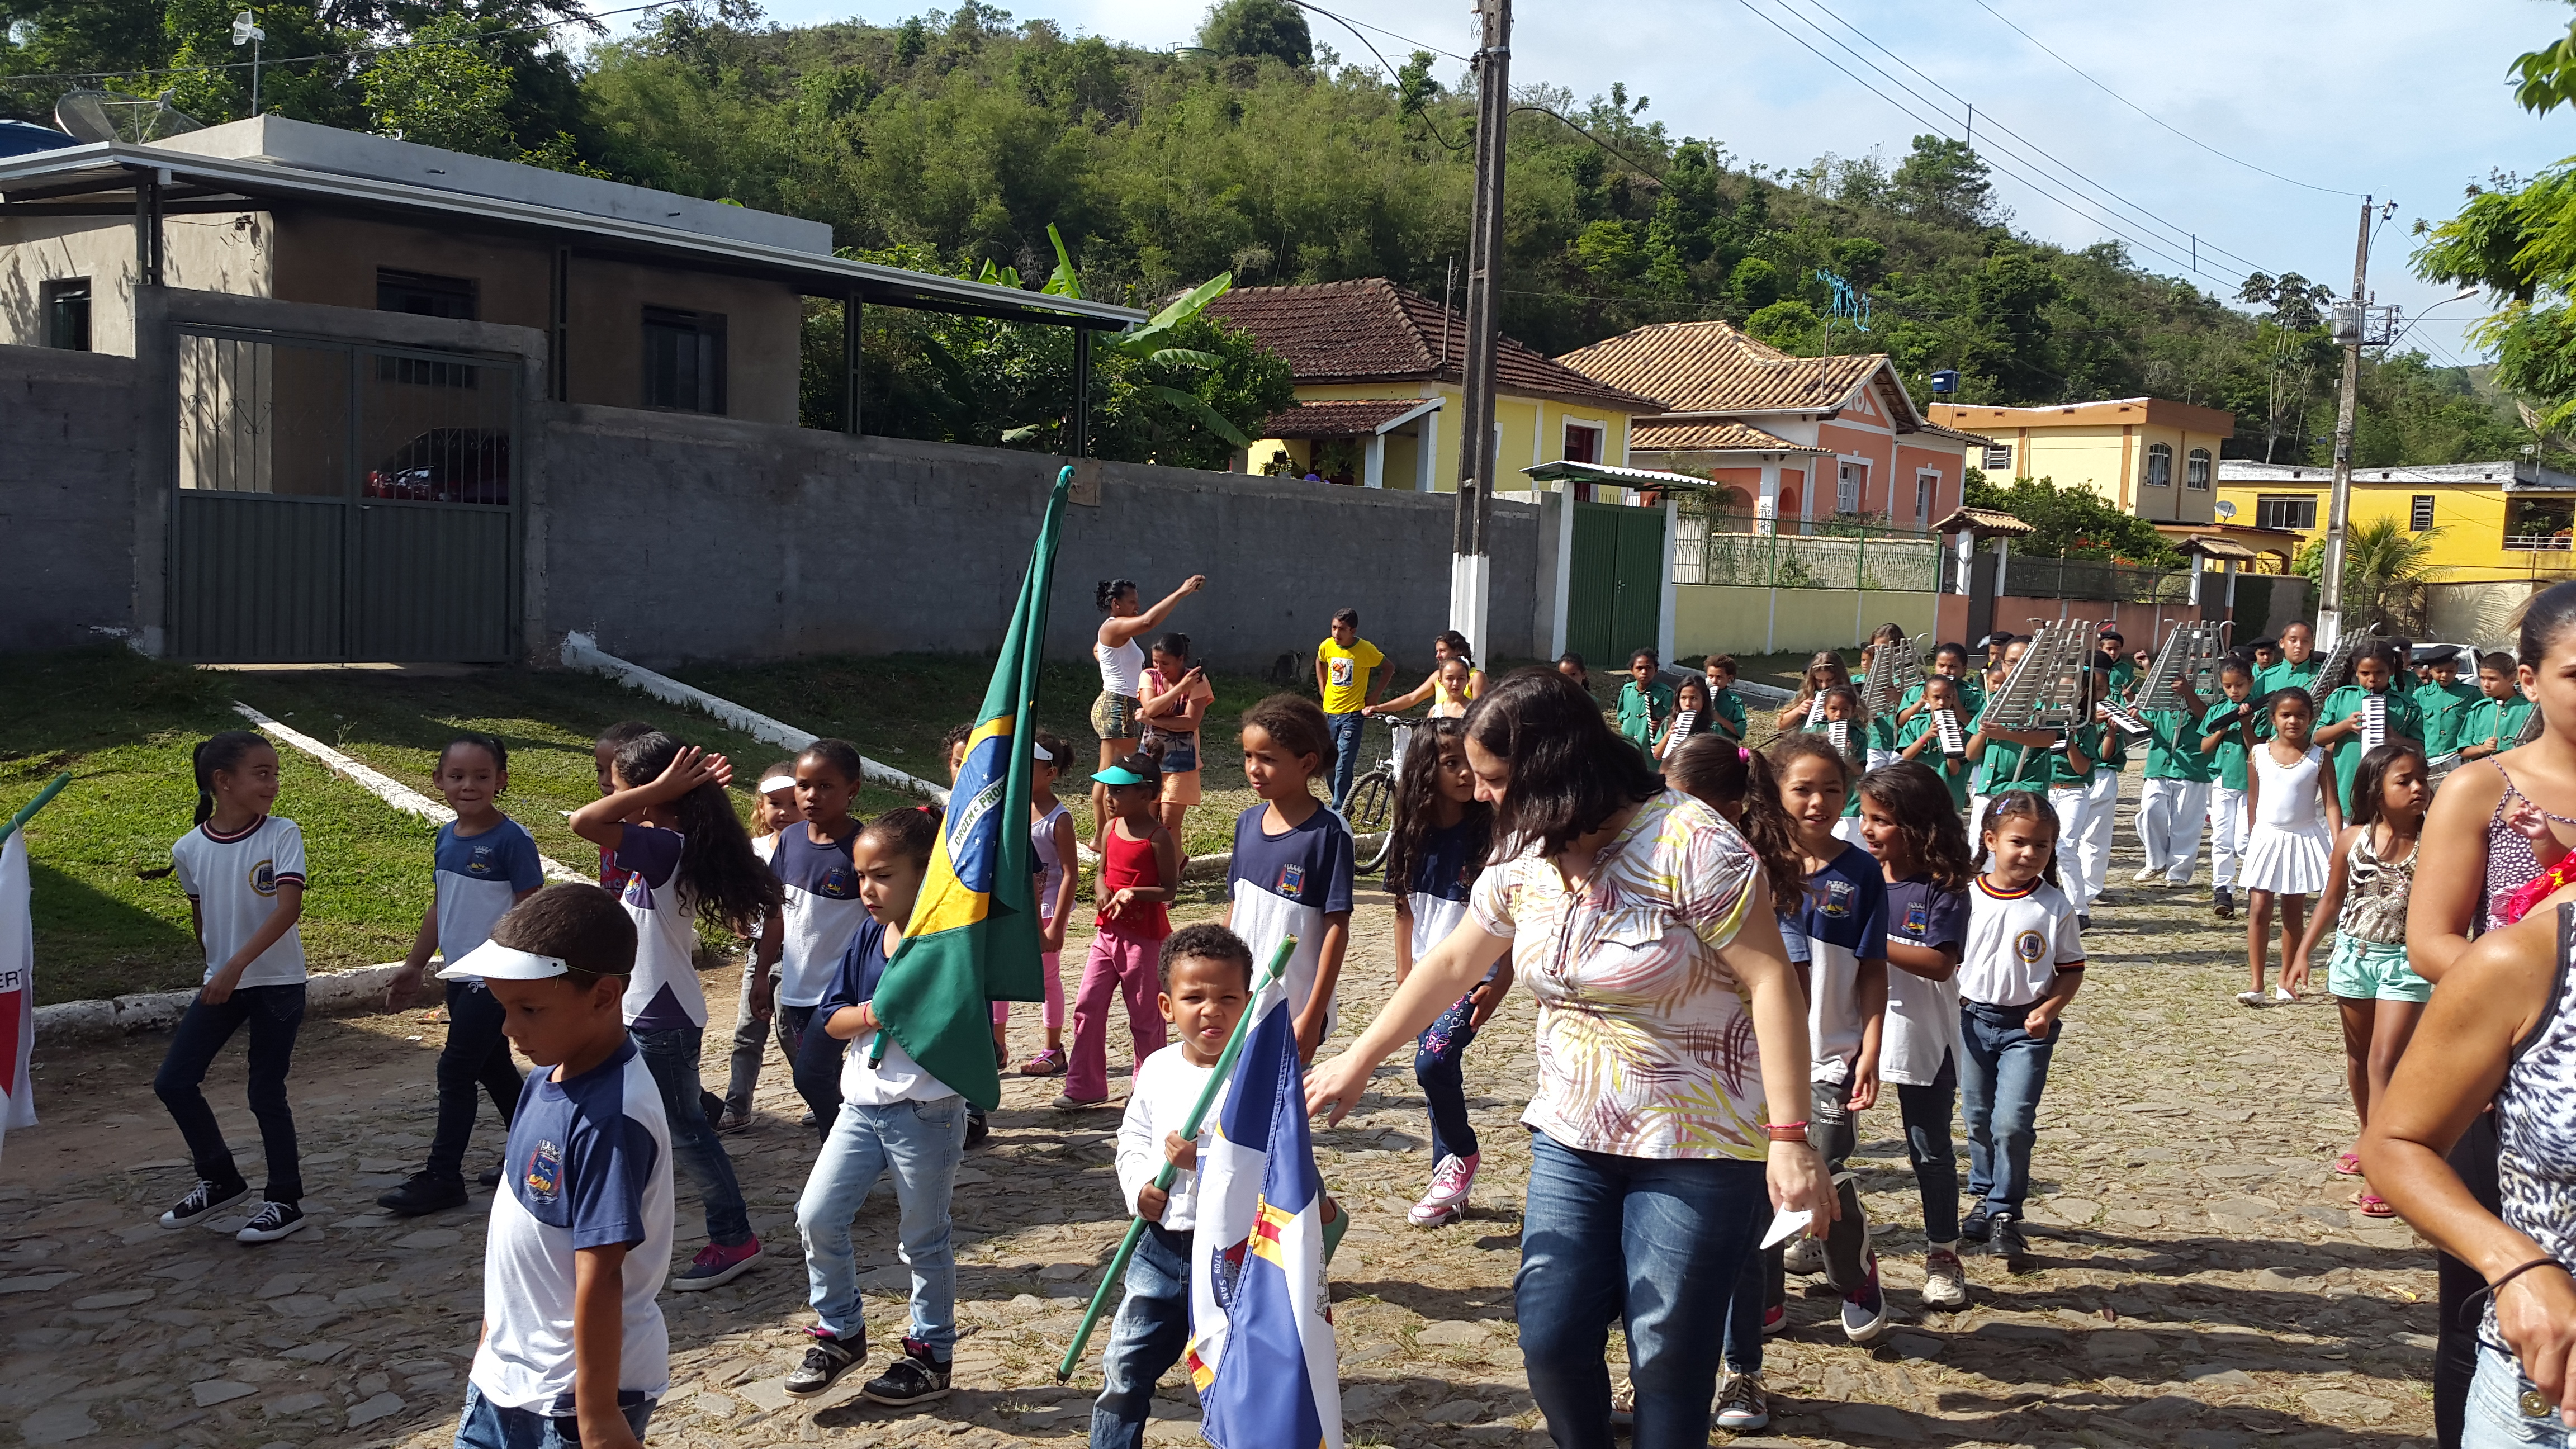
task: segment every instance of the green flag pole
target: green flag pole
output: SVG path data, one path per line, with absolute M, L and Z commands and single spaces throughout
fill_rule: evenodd
M 0 842 L 4 842 L 64 789 L 72 781 L 72 774 L 67 771 L 57 775 L 27 804 L 15 813 L 0 830 Z
M 1120 1282 L 1147 1223 L 1140 1215 L 1134 1218 L 1100 1283 L 1068 1351 L 1056 1369 L 1058 1383 L 1066 1382 L 1082 1355 L 1114 1286 Z M 1179 1135 L 1194 1142 L 1216 1094 L 1228 1081 L 1242 1050 L 1254 1014 L 1248 1008 L 1231 1036 Z M 1283 939 L 1251 993 L 1254 1001 L 1283 975 L 1298 942 L 1293 935 Z M 1151 1185 L 1168 1191 L 1179 1169 L 1167 1160 Z

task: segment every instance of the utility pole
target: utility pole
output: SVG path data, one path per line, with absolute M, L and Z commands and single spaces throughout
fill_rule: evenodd
M 1487 542 L 1497 462 L 1494 417 L 1495 372 L 1498 347 L 1497 284 L 1501 264 L 1505 135 L 1510 107 L 1508 79 L 1510 0 L 1477 0 L 1482 38 L 1475 62 L 1479 87 L 1474 198 L 1466 282 L 1462 420 L 1449 620 L 1451 627 L 1466 636 L 1474 649 L 1492 652 L 1486 630 L 1491 561 Z
M 2345 535 L 2349 520 L 2352 439 L 2354 434 L 2360 352 L 2366 331 L 2367 269 L 2375 199 L 2367 196 L 2360 211 L 2353 282 L 2347 301 L 2333 309 L 2332 330 L 2345 352 L 2334 440 L 2333 465 L 2321 573 L 2321 592 L 2316 631 L 2318 648 L 2331 651 L 2341 636 Z

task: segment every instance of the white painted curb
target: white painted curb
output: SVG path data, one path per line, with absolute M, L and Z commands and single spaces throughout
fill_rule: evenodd
M 195 989 L 119 996 L 108 1000 L 85 1000 L 36 1007 L 34 1016 L 37 1040 L 42 1046 L 69 1040 L 92 1040 L 168 1028 L 176 1023 L 198 996 Z M 310 977 L 307 986 L 307 1011 L 370 1002 L 380 998 L 388 983 L 403 970 L 402 963 L 396 961 Z M 424 992 L 423 1004 L 434 1004 L 435 990 Z
M 786 749 L 800 752 L 820 737 L 600 650 L 593 636 L 573 630 L 564 637 L 560 658 L 565 666 L 610 677 L 658 699 L 702 712 L 730 727 Z M 949 790 L 862 755 L 862 769 L 866 779 L 931 798 L 946 807 Z
M 399 811 L 421 817 L 439 826 L 455 820 L 455 811 L 310 736 L 286 726 L 238 700 L 231 707 L 269 735 L 314 758 Z M 539 855 L 543 872 L 548 880 L 579 883 L 592 879 L 550 858 Z

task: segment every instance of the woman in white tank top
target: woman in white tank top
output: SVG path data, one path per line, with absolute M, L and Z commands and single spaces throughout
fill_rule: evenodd
M 1108 615 L 1099 626 L 1093 651 L 1102 676 L 1102 691 L 1091 710 L 1091 723 L 1099 739 L 1099 768 L 1106 768 L 1137 749 L 1142 733 L 1140 698 L 1146 664 L 1139 638 L 1159 626 L 1181 599 L 1205 586 L 1204 575 L 1193 575 L 1151 608 L 1139 610 L 1138 586 L 1131 579 L 1100 580 L 1095 595 L 1096 606 Z M 1094 853 L 1100 849 L 1100 835 L 1108 818 L 1105 786 L 1093 785 Z

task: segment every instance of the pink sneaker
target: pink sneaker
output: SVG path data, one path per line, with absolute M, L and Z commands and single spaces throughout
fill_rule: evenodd
M 699 1251 L 687 1268 L 671 1276 L 669 1286 L 675 1291 L 704 1291 L 729 1283 L 754 1267 L 764 1257 L 761 1246 L 756 1236 L 734 1246 L 721 1246 L 711 1243 Z
M 1409 1210 L 1408 1220 L 1421 1228 L 1440 1226 L 1461 1218 L 1480 1162 L 1480 1153 L 1462 1157 L 1452 1154 L 1442 1158 L 1436 1166 L 1431 1186 L 1426 1196 Z

